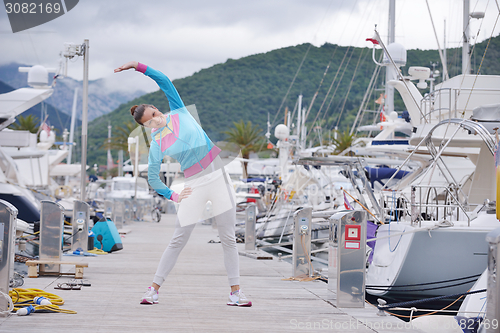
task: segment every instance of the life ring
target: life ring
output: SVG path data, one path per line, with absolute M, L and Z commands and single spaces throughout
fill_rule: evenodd
M 55 196 L 59 198 L 61 198 L 68 197 L 72 195 L 72 191 L 71 187 L 64 185 L 60 186 L 55 190 Z

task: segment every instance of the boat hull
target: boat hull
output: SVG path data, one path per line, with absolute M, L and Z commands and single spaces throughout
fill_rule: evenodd
M 388 241 L 377 241 L 374 253 L 374 259 L 367 272 L 367 293 L 374 295 L 403 300 L 408 299 L 417 299 L 461 293 L 469 290 L 487 265 L 487 258 L 488 246 L 485 240 L 487 233 L 492 229 L 475 229 L 464 227 L 455 227 L 441 228 L 429 231 L 424 229 L 417 230 L 407 225 L 404 232 L 413 231 L 407 235 L 393 237 L 390 249 Z M 388 254 L 393 256 L 392 260 L 381 260 L 380 256 Z M 398 228 L 399 232 L 404 231 Z

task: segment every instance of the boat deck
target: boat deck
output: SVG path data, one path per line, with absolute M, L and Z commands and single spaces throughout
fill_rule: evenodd
M 292 268 L 290 263 L 277 260 L 257 260 L 244 256 L 240 256 L 241 287 L 254 304 L 251 308 L 226 306 L 227 296 L 229 292 L 221 245 L 210 241 L 218 241 L 217 231 L 208 225 L 199 224 L 194 230 L 176 265 L 161 289 L 159 305 L 140 305 L 139 300 L 151 282 L 158 262 L 173 232 L 175 215 L 163 215 L 160 223 L 142 222 L 127 224 L 126 228 L 131 231 L 122 238 L 124 249 L 115 253 L 94 257 L 63 256 L 64 261 L 81 261 L 90 263 L 84 270 L 84 279 L 92 284 L 79 290 L 59 290 L 54 288 L 57 284 L 69 281 L 69 277 L 51 277 L 25 278 L 24 288 L 38 288 L 63 297 L 66 303 L 61 308 L 77 311 L 77 314 L 50 313 L 34 313 L 28 316 L 11 315 L 0 319 L 0 332 L 206 332 L 309 332 L 313 331 L 356 332 L 419 332 L 404 326 L 404 322 L 392 316 L 377 317 L 377 309 L 368 304 L 364 309 L 340 309 L 333 305 L 335 295 L 327 289 L 327 284 L 321 281 L 302 282 L 282 280 L 291 276 Z M 63 272 L 75 270 L 71 266 L 63 265 Z M 244 250 L 244 244 L 238 244 L 239 248 Z

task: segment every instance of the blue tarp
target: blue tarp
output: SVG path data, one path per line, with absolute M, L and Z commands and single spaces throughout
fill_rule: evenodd
M 411 172 L 407 171 L 402 171 L 404 170 L 396 171 L 398 170 L 394 168 L 384 167 L 365 167 L 366 172 L 367 170 L 369 180 L 370 180 L 373 189 L 373 187 L 375 182 L 377 181 L 382 184 L 383 184 L 381 180 L 391 178 L 395 172 L 397 172 L 394 178 L 395 179 L 401 179 L 405 176 Z

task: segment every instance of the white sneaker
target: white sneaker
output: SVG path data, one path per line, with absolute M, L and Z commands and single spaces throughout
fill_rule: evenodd
M 252 306 L 252 302 L 245 296 L 241 290 L 237 290 L 239 291 L 232 292 L 230 293 L 229 298 L 227 305 L 234 306 L 241 306 L 250 307 Z
M 156 291 L 153 287 L 149 287 L 147 292 L 145 293 L 141 299 L 140 305 L 141 304 L 157 304 L 159 296 L 158 295 L 158 291 Z

